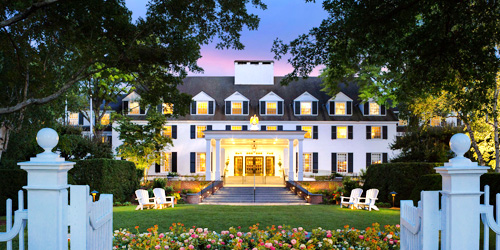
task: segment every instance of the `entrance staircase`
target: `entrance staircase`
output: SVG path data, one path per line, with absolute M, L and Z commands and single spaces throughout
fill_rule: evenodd
M 254 199 L 254 187 L 223 187 L 213 195 L 206 198 L 200 204 L 227 205 L 277 205 L 307 205 L 306 201 L 293 193 L 284 187 L 256 187 Z

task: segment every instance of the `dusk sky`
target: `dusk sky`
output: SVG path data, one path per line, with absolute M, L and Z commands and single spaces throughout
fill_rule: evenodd
M 243 30 L 241 39 L 246 48 L 240 51 L 232 50 L 217 50 L 214 44 L 202 47 L 202 57 L 198 63 L 205 70 L 204 74 L 192 74 L 190 75 L 209 76 L 234 76 L 234 60 L 274 60 L 274 54 L 270 52 L 274 39 L 279 38 L 287 42 L 297 37 L 301 34 L 306 33 L 313 27 L 319 26 L 322 20 L 327 17 L 327 12 L 322 9 L 321 0 L 314 3 L 305 3 L 305 0 L 262 0 L 268 7 L 265 11 L 254 8 L 249 9 L 251 13 L 257 14 L 261 19 L 259 27 L 257 31 L 253 31 Z M 134 20 L 146 14 L 146 5 L 147 1 L 139 0 L 126 0 L 127 7 L 132 11 Z M 286 61 L 286 56 L 279 61 L 275 61 L 275 76 L 282 76 L 292 71 L 292 67 Z M 311 76 L 317 76 L 320 70 L 316 69 Z

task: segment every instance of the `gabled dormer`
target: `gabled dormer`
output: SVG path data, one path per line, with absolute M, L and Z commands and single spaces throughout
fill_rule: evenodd
M 247 98 L 237 91 L 223 101 L 225 101 L 225 114 L 228 115 L 248 115 L 249 113 L 249 99 Z
M 271 91 L 259 100 L 259 105 L 260 115 L 273 115 L 282 116 L 284 113 L 284 99 L 279 96 L 278 95 Z
M 146 112 L 145 108 L 140 108 L 140 95 L 133 91 L 124 98 L 122 100 L 122 109 L 124 114 L 133 115 L 144 115 Z
M 316 98 L 306 91 L 301 95 L 294 100 L 293 105 L 294 110 L 294 114 L 298 116 L 317 116 L 318 114 L 318 99 Z
M 369 99 L 368 101 L 364 103 L 360 103 L 359 106 L 364 116 L 385 116 L 386 114 L 386 109 L 385 105 L 380 105 L 373 100 L 374 99 Z
M 210 96 L 204 92 L 202 91 L 192 98 L 191 109 L 191 115 L 213 115 L 215 111 L 215 99 Z
M 331 116 L 351 116 L 352 114 L 352 106 L 353 100 L 342 92 L 339 92 L 337 95 L 328 100 L 328 102 L 326 106 L 329 114 Z

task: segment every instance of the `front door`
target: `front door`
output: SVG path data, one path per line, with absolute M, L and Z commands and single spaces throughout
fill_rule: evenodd
M 234 176 L 242 176 L 243 174 L 243 156 L 235 156 L 234 159 Z
M 253 176 L 255 170 L 255 175 L 257 176 L 261 176 L 264 174 L 263 170 L 263 165 L 264 157 L 260 156 L 246 156 L 245 159 L 245 175 L 248 176 Z
M 275 168 L 274 159 L 276 158 L 273 156 L 266 156 L 266 164 L 265 166 L 266 176 L 274 176 L 275 174 L 274 172 Z

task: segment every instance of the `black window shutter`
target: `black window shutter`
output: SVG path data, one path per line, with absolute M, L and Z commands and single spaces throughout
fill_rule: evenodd
M 301 131 L 301 129 L 302 131 L 301 126 L 296 126 L 296 130 L 299 131 Z
M 369 104 L 367 101 L 364 105 L 364 115 L 369 115 Z
M 369 139 L 371 139 L 371 126 L 366 126 L 366 137 L 367 141 Z
M 190 130 L 191 134 L 190 138 L 193 139 L 195 139 L 196 126 L 195 125 L 191 125 L 191 126 Z
M 261 115 L 265 115 L 266 113 L 266 102 L 264 101 L 260 101 L 260 113 Z
M 348 126 L 348 139 L 353 139 L 353 126 Z
M 371 153 L 366 153 L 366 167 L 370 166 L 371 164 Z
M 207 125 L 206 130 L 208 131 L 212 131 L 212 125 Z
M 385 105 L 381 105 L 381 110 L 380 108 L 381 112 L 381 115 L 386 115 L 386 106 Z
M 382 160 L 383 158 L 382 162 L 384 163 L 387 163 L 388 161 L 388 153 L 383 153 L 382 157 L 383 155 Z
M 335 103 L 334 101 L 330 101 L 329 106 L 329 114 L 331 115 L 335 115 Z
M 278 107 L 276 108 L 278 108 L 277 113 L 278 115 L 282 115 L 283 113 L 283 101 L 278 101 L 277 103 Z
M 225 104 L 225 111 L 226 115 L 230 115 L 231 113 L 231 103 L 230 101 L 226 101 Z
M 209 101 L 209 104 L 208 107 L 209 105 L 208 109 L 209 107 L 208 113 L 210 114 L 214 114 L 214 101 Z
M 315 152 L 313 154 L 313 173 L 318 173 L 318 154 L 319 153 Z
M 230 125 L 226 125 L 225 131 L 226 129 L 226 131 L 230 131 L 231 130 L 231 126 Z
M 197 112 L 197 103 L 196 101 L 192 101 L 191 106 L 191 114 L 196 114 Z
M 248 129 L 248 125 L 243 125 L 242 128 L 243 131 L 247 131 Z
M 172 169 L 171 167 L 172 172 L 177 172 L 177 152 L 172 152 L 172 159 L 171 157 L 172 163 Z
M 160 104 L 158 106 L 157 104 L 157 109 L 158 113 L 163 114 L 163 106 L 164 105 Z
M 155 167 L 155 172 L 157 173 L 161 172 L 161 169 L 160 164 L 156 163 L 154 163 Z
M 280 125 L 277 127 L 278 131 L 283 131 L 283 127 L 284 126 Z
M 243 101 L 243 114 L 247 115 L 249 114 L 248 109 L 249 111 L 249 102 L 247 101 Z
M 261 131 L 266 131 L 266 126 L 265 125 L 261 125 Z
M 318 101 L 313 101 L 312 104 L 312 115 L 317 115 L 318 113 Z
M 81 125 L 83 125 L 84 122 L 83 121 L 84 118 L 82 113 L 80 112 L 78 116 L 79 116 L 78 120 L 78 124 Z
M 141 114 L 145 114 L 146 107 L 142 108 L 144 107 L 139 107 L 139 113 Z
M 337 153 L 331 153 L 331 171 L 332 173 L 337 172 Z
M 353 153 L 348 153 L 348 173 L 353 173 Z
M 387 132 L 388 128 L 387 126 L 382 126 L 382 137 L 383 139 L 387 139 L 388 138 L 387 136 L 388 130 Z
M 318 126 L 313 126 L 313 139 L 318 139 Z
M 348 115 L 352 115 L 352 101 L 347 101 L 346 104 L 346 114 Z
M 123 114 L 127 115 L 129 111 L 129 102 L 127 101 L 123 101 L 123 106 L 122 108 Z
M 172 125 L 172 139 L 177 139 L 177 125 Z
M 300 113 L 300 103 L 299 101 L 295 101 L 294 104 L 295 115 L 299 115 Z
M 337 127 L 335 126 L 331 126 L 331 137 L 332 141 L 333 139 L 337 139 Z
M 190 171 L 191 173 L 195 173 L 196 171 L 196 154 L 195 152 L 191 152 L 190 155 Z

